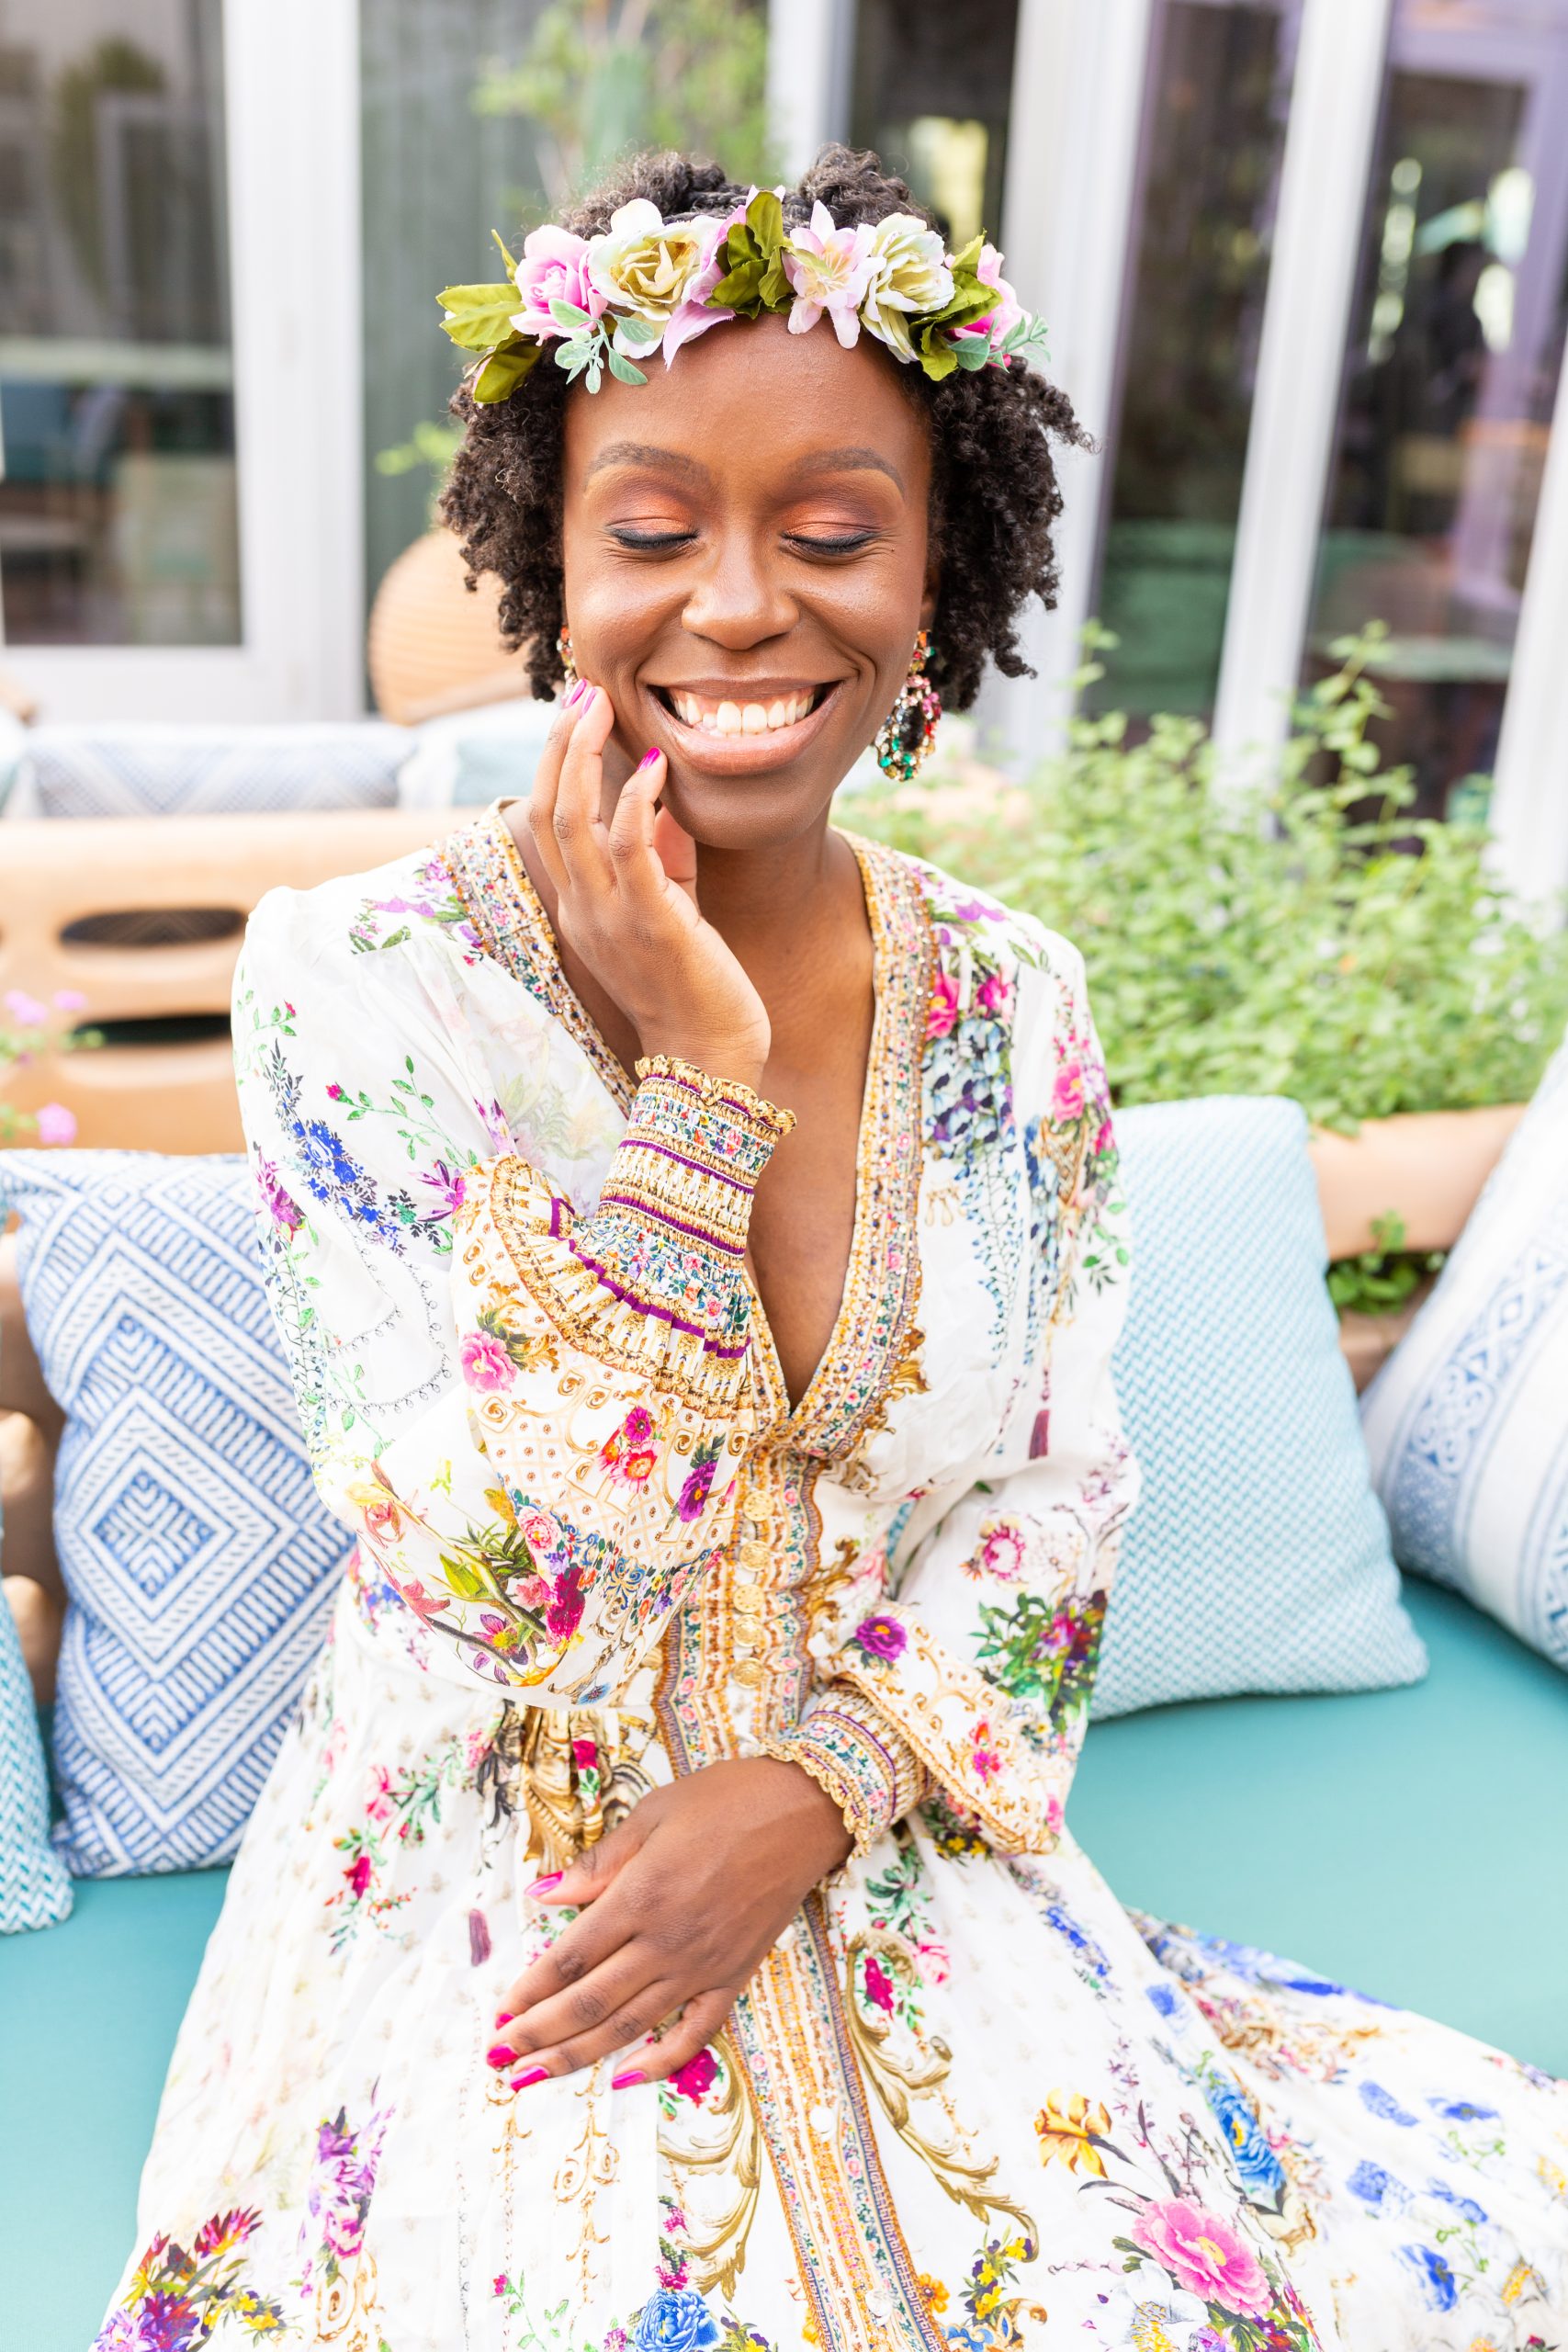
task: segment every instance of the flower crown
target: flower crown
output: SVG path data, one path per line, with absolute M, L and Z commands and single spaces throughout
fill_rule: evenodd
M 496 236 L 508 275 L 503 283 L 448 287 L 440 295 L 446 331 L 461 348 L 479 355 L 468 381 L 476 402 L 507 400 L 553 341 L 557 365 L 597 392 L 605 367 L 619 381 L 640 386 L 648 378 L 636 362 L 662 351 L 667 367 L 680 345 L 723 321 L 786 314 L 791 333 L 807 332 L 827 315 L 841 346 L 852 346 L 863 327 L 902 361 L 918 363 L 931 379 L 1013 360 L 1044 345 L 1043 325 L 1023 310 L 1000 273 L 1001 255 L 978 235 L 955 254 L 945 252 L 942 236 L 913 215 L 895 212 L 875 222 L 840 229 L 822 202 L 815 204 L 808 225 L 787 230 L 778 192 L 757 191 L 732 215 L 665 220 L 654 202 L 640 198 L 616 209 L 607 231 L 587 240 L 554 224 L 531 232 L 517 261 Z

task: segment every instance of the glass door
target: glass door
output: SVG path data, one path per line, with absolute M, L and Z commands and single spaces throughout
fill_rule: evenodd
M 0 24 L 0 615 L 7 645 L 235 646 L 242 634 L 232 348 L 230 320 L 220 0 L 70 0 L 10 1 Z
M 1568 314 L 1568 0 L 1395 0 L 1382 129 L 1363 232 L 1360 272 L 1308 636 L 1305 675 L 1321 675 L 1334 638 L 1375 619 L 1392 631 L 1378 672 L 1393 715 L 1381 730 L 1385 755 L 1414 767 L 1420 813 L 1434 817 L 1480 804 L 1494 769 L 1539 503 Z

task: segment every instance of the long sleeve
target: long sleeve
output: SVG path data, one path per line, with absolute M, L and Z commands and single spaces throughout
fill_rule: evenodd
M 1032 1200 L 1034 1317 L 1041 1338 L 990 1465 L 879 1587 L 851 1583 L 821 1608 L 812 1644 L 824 1679 L 795 1730 L 775 1746 L 842 1791 L 846 1815 L 861 1844 L 913 1804 L 925 1800 L 956 1838 L 976 1838 L 1005 1852 L 1043 1852 L 1055 1840 L 1085 1725 L 1111 1571 L 1137 1482 L 1117 1415 L 1110 1363 L 1124 1308 L 1128 1252 L 1104 1074 L 1075 956 L 1060 986 L 1051 1044 L 1022 1134 Z
M 592 1210 L 580 1216 L 562 1190 L 515 1149 L 495 1148 L 506 1127 L 470 1060 L 444 952 L 421 936 L 376 962 L 394 1039 L 360 1035 L 339 992 L 357 987 L 360 969 L 321 955 L 305 967 L 267 919 L 254 924 L 236 986 L 235 1027 L 242 1103 L 268 1233 L 271 1295 L 291 1355 L 318 1486 L 331 1508 L 356 1532 L 375 1576 L 469 1672 L 563 1702 L 595 1702 L 616 1690 L 731 1535 L 738 1469 L 754 1431 L 748 1374 L 750 1302 L 743 1259 L 753 1188 L 788 1120 L 750 1093 L 672 1064 L 648 1063 Z M 436 1166 L 398 1192 L 378 1179 L 350 1123 L 378 1135 L 384 1170 L 390 1118 L 414 1162 Z M 307 1023 L 292 1000 L 314 999 Z

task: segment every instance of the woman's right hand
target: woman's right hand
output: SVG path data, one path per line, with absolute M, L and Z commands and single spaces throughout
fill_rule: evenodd
M 626 781 L 609 823 L 603 817 L 603 754 L 615 718 L 605 692 L 583 681 L 562 707 L 539 763 L 527 812 L 530 835 L 557 893 L 556 930 L 634 1024 L 643 1054 L 679 1057 L 718 1077 L 760 1087 L 772 1036 L 763 1001 L 736 956 L 697 906 L 695 843 L 669 813 L 656 807 L 667 774 L 663 752 L 652 750 Z

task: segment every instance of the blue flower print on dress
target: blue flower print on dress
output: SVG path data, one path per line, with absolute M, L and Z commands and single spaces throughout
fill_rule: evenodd
M 1490 2107 L 1461 2099 L 1450 2100 L 1438 2097 L 1430 2097 L 1427 2103 L 1437 2113 L 1450 2120 L 1468 2122 L 1497 2120 L 1497 2110 Z
M 1158 2014 L 1167 2018 L 1172 2018 L 1178 2013 L 1179 2000 L 1175 1988 L 1168 1984 L 1159 1983 L 1146 1988 L 1148 1999 Z
M 1404 2128 L 1414 2128 L 1419 2120 L 1402 2107 L 1390 2092 L 1378 2084 L 1370 2080 L 1359 2085 L 1359 2096 L 1369 2111 L 1382 2120 Z
M 1264 2133 L 1257 2113 L 1234 2079 L 1206 2072 L 1203 2080 L 1205 2095 L 1226 2136 L 1235 2170 L 1250 2202 L 1279 2211 L 1287 2182 L 1284 2169 Z
M 721 2342 L 721 2329 L 702 2296 L 693 2289 L 660 2289 L 648 2301 L 638 2317 L 632 2343 L 635 2352 L 709 2352 Z
M 1392 2207 L 1403 2207 L 1409 2199 L 1409 2191 L 1383 2168 L 1369 2161 L 1359 2162 L 1348 2177 L 1347 2185 L 1351 2193 L 1374 2208 L 1381 2207 L 1386 2199 Z
M 1488 2219 L 1487 2213 L 1475 2199 L 1463 2196 L 1441 2181 L 1432 2180 L 1427 2183 L 1427 2193 L 1450 2207 L 1464 2221 L 1477 2227 L 1484 2225 Z
M 1433 2249 L 1417 2245 L 1405 2245 L 1399 2249 L 1402 2257 L 1416 2272 L 1426 2290 L 1430 2308 L 1440 2312 L 1453 2310 L 1458 2299 L 1458 2287 L 1454 2272 L 1443 2256 Z

